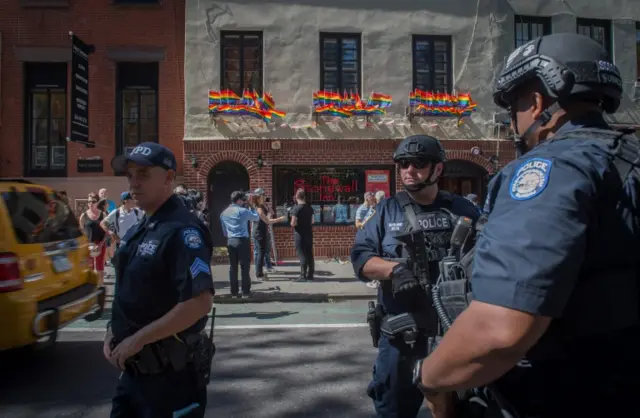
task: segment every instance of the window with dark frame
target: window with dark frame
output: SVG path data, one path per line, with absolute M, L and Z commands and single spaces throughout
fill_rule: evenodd
M 532 40 L 551 33 L 551 17 L 530 16 L 516 15 L 515 18 L 515 47 L 517 48 Z
M 307 201 L 314 208 L 315 224 L 336 225 L 346 225 L 355 223 L 356 211 L 364 201 L 364 194 L 366 190 L 366 170 L 388 170 L 389 190 L 392 194 L 395 190 L 395 166 L 335 166 L 331 167 L 315 166 L 273 166 L 273 205 L 278 217 L 286 214 L 286 208 L 294 204 L 294 192 L 299 188 L 305 189 L 307 196 Z
M 25 63 L 25 131 L 25 176 L 67 176 L 67 143 L 66 139 L 67 125 L 67 63 Z
M 262 32 L 250 32 L 222 31 L 221 36 L 221 89 L 229 89 L 241 97 L 245 88 L 251 91 L 255 90 L 258 94 L 262 94 L 263 90 L 263 39 Z
M 48 193 L 41 189 L 36 189 L 21 191 L 12 190 L 1 194 L 8 212 L 17 241 L 21 244 L 49 243 L 51 242 L 71 239 L 80 237 L 83 233 L 71 208 L 66 204 L 54 193 Z
M 70 4 L 69 0 L 20 0 L 20 4 L 24 7 L 31 8 L 67 8 Z
M 599 43 L 611 54 L 611 21 L 598 19 L 579 19 L 577 21 L 577 33 L 588 36 Z
M 413 62 L 413 88 L 425 91 L 433 91 L 445 93 L 450 93 L 452 89 L 452 65 L 451 36 L 414 35 L 412 40 Z
M 112 0 L 113 3 L 117 5 L 137 5 L 156 4 L 160 4 L 160 0 Z
M 356 93 L 360 94 L 362 91 L 361 78 L 361 34 L 356 34 L 320 33 L 320 90 L 335 92 L 342 94 L 347 93 Z
M 131 151 L 134 147 L 143 142 L 158 142 L 159 138 L 158 125 L 158 98 L 159 66 L 158 62 L 146 63 L 119 62 L 117 66 L 117 72 L 116 113 L 117 117 L 116 124 L 117 145 L 116 154 L 125 154 Z

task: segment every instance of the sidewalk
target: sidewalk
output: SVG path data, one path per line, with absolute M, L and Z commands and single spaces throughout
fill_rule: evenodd
M 254 264 L 251 265 L 252 288 L 252 298 L 232 298 L 229 289 L 229 264 L 217 264 L 212 265 L 216 295 L 214 299 L 217 304 L 232 303 L 292 302 L 324 302 L 342 300 L 375 300 L 378 290 L 367 287 L 363 282 L 356 279 L 350 262 L 340 262 L 333 260 L 317 259 L 315 277 L 313 282 L 295 282 L 291 281 L 299 276 L 299 263 L 295 261 L 285 261 L 275 267 L 276 273 L 268 274 L 268 281 L 259 281 L 255 279 Z M 107 287 L 107 300 L 111 302 L 114 280 L 112 267 L 105 267 L 105 283 Z
M 251 285 L 252 297 L 247 299 L 232 298 L 229 289 L 229 264 L 218 264 L 212 266 L 216 295 L 215 299 L 216 303 L 235 303 L 287 301 L 298 301 L 323 302 L 341 300 L 355 300 L 360 299 L 375 300 L 378 290 L 367 287 L 363 282 L 356 279 L 350 262 L 344 263 L 332 260 L 316 259 L 315 279 L 311 282 L 295 282 L 291 280 L 299 277 L 300 269 L 298 261 L 285 261 L 274 267 L 277 272 L 268 274 L 268 280 L 260 281 L 255 279 L 254 265 L 251 266 L 252 287 Z

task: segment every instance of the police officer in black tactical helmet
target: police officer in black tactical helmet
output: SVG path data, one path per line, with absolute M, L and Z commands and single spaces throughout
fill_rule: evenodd
M 379 280 L 378 306 L 370 312 L 369 320 L 374 346 L 379 348 L 378 356 L 367 392 L 373 400 L 378 418 L 415 417 L 423 403 L 423 396 L 412 383 L 412 365 L 416 360 L 425 356 L 427 352 L 427 333 L 437 326 L 435 314 L 431 312 L 431 304 L 407 260 L 407 250 L 396 237 L 408 231 L 419 229 L 424 230 L 434 244 L 428 256 L 429 274 L 435 280 L 438 276 L 438 262 L 445 254 L 456 215 L 474 219 L 478 216 L 473 204 L 463 197 L 438 190 L 438 181 L 444 171 L 445 151 L 438 139 L 425 135 L 414 135 L 406 138 L 398 146 L 392 158 L 398 167 L 398 172 L 405 190 L 379 203 L 374 214 L 357 233 L 351 255 L 356 276 L 362 281 Z M 392 326 L 394 319 L 407 317 L 407 312 L 415 325 L 417 332 L 402 333 Z
M 623 89 L 619 71 L 599 43 L 579 34 L 559 33 L 535 39 L 512 52 L 497 82 L 494 98 L 497 105 L 510 111 L 520 157 L 506 166 L 490 183 L 483 216 L 489 218 L 477 240 L 471 280 L 473 300 L 457 318 L 438 346 L 421 364 L 421 388 L 436 418 L 455 417 L 451 392 L 480 387 L 470 399 L 496 399 L 517 417 L 610 417 L 627 415 L 635 409 L 640 386 L 638 360 L 640 334 L 638 296 L 640 184 L 638 180 L 638 144 L 637 138 L 612 130 L 602 116 L 618 110 Z

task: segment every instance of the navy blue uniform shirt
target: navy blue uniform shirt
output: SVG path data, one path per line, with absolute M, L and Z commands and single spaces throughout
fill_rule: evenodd
M 376 207 L 376 212 L 369 220 L 362 229 L 357 232 L 351 254 L 351 259 L 356 276 L 363 281 L 370 281 L 362 275 L 362 268 L 371 257 L 394 258 L 402 258 L 402 244 L 394 237 L 406 228 L 404 212 L 402 207 L 395 196 L 393 196 L 380 202 Z M 393 296 L 390 280 L 382 280 L 378 293 L 378 300 L 389 314 L 398 314 L 406 312 L 406 308 L 398 303 Z M 451 195 L 450 211 L 455 215 L 469 217 L 475 221 L 478 217 L 475 207 L 469 200 L 457 195 Z M 439 210 L 447 205 L 440 197 L 431 205 L 425 206 L 414 203 L 416 214 Z M 431 266 L 431 275 L 437 275 L 437 263 L 433 262 Z
M 606 143 L 596 138 L 575 139 L 571 138 L 554 141 L 553 137 L 508 165 L 491 181 L 484 209 L 490 216 L 477 241 L 471 284 L 474 300 L 561 320 L 553 321 L 548 331 L 529 354 L 533 359 L 539 351 L 541 359 L 573 357 L 576 353 L 590 351 L 601 359 L 604 340 L 597 344 L 576 344 L 582 338 L 595 335 L 606 336 L 637 323 L 637 307 L 638 291 L 629 276 L 637 274 L 637 234 L 630 210 L 637 210 L 638 199 L 626 199 Z M 558 136 L 580 127 L 609 129 L 600 114 L 586 116 L 583 121 L 565 124 L 556 134 Z M 548 344 L 554 347 L 551 351 L 538 349 Z
M 210 266 L 212 250 L 212 243 L 209 233 L 201 222 L 183 204 L 179 197 L 173 195 L 152 216 L 146 217 L 127 232 L 123 238 L 115 257 L 117 288 L 114 298 L 112 317 L 112 329 L 115 339 L 119 341 L 133 334 L 141 328 L 163 316 L 179 303 L 187 301 L 206 291 L 213 291 L 213 280 Z M 202 330 L 206 324 L 207 318 L 203 317 L 197 324 L 180 334 L 186 334 Z

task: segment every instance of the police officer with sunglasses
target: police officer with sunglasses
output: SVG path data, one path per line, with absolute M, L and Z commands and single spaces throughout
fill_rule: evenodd
M 422 393 L 412 384 L 412 372 L 414 361 L 427 355 L 427 335 L 430 329 L 437 326 L 437 318 L 431 312 L 431 304 L 409 264 L 407 250 L 395 236 L 420 228 L 426 232 L 431 244 L 428 259 L 430 276 L 435 280 L 438 276 L 438 262 L 445 256 L 456 216 L 465 216 L 475 220 L 477 213 L 472 203 L 463 197 L 439 190 L 438 181 L 443 175 L 445 159 L 445 150 L 436 138 L 424 135 L 416 135 L 405 138 L 392 156 L 398 167 L 404 190 L 378 204 L 374 215 L 356 235 L 351 257 L 356 275 L 362 281 L 380 280 L 374 323 L 379 324 L 379 330 L 372 329 L 372 336 L 379 351 L 367 393 L 373 400 L 378 417 L 416 417 L 424 399 Z M 406 318 L 414 324 L 420 335 L 411 341 L 392 325 L 398 317 Z M 415 216 L 406 217 L 407 210 Z
M 518 158 L 510 163 L 491 181 L 481 221 L 483 227 L 476 244 L 470 279 L 474 296 L 420 368 L 421 387 L 435 418 L 457 417 L 466 402 L 456 403 L 454 394 L 469 390 L 464 399 L 476 409 L 484 402 L 488 413 L 496 403 L 513 418 L 624 416 L 637 409 L 637 396 L 640 390 L 638 355 L 640 348 L 639 286 L 640 282 L 640 147 L 637 137 L 612 130 L 603 114 L 616 112 L 623 97 L 623 79 L 604 47 L 587 36 L 571 33 L 555 33 L 529 41 L 510 54 L 493 90 L 496 105 L 510 112 Z

